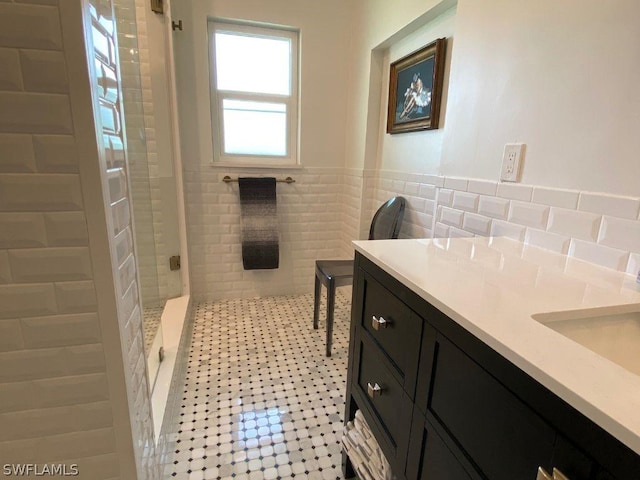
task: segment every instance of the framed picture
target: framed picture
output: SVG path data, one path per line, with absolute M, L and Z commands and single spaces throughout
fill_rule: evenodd
M 441 38 L 426 46 L 390 64 L 389 96 L 388 105 L 387 133 L 393 134 L 438 128 L 444 69 L 446 38 Z

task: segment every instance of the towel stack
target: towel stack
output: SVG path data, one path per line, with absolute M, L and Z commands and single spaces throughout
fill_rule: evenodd
M 345 450 L 354 468 L 360 479 L 365 480 L 394 480 L 395 478 L 392 473 L 390 466 L 365 420 L 360 410 L 357 410 L 353 422 L 348 422 L 343 432 L 342 443 Z

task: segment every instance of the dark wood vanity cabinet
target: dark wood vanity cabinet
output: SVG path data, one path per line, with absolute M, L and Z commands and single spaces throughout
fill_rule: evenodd
M 551 473 L 554 466 L 572 480 L 640 480 L 640 457 L 587 418 L 362 255 L 356 254 L 347 383 L 346 421 L 353 419 L 356 409 L 361 410 L 398 479 L 421 480 L 536 480 L 538 466 Z M 344 460 L 345 476 L 353 474 L 346 454 Z

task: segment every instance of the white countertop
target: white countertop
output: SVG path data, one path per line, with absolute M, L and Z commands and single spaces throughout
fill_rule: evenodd
M 600 308 L 607 314 L 640 309 L 640 288 L 634 277 L 505 238 L 489 238 L 478 237 L 450 239 L 354 241 L 355 249 L 448 316 L 640 455 L 640 377 L 534 320 L 532 315 L 554 312 Z M 640 363 L 640 343 L 636 354 Z

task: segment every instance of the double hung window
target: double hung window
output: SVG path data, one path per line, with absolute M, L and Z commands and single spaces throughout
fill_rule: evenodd
M 229 164 L 249 165 L 289 165 L 297 163 L 298 65 L 298 35 L 297 31 L 210 21 L 209 27 L 210 75 L 214 162 Z

